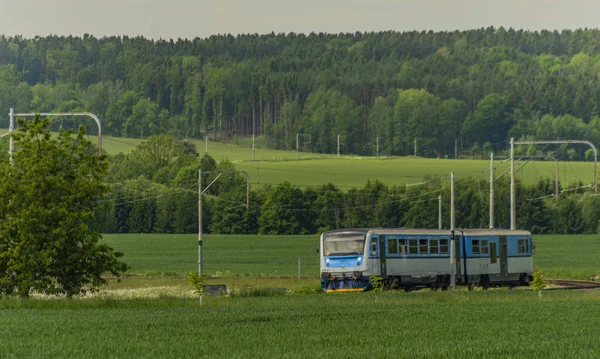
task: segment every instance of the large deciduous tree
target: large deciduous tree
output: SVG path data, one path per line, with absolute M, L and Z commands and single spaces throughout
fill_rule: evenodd
M 100 276 L 106 272 L 118 276 L 127 269 L 127 265 L 119 260 L 122 255 L 107 245 L 99 242 L 101 238 L 94 225 L 95 209 L 101 205 L 99 198 L 109 190 L 103 182 L 106 166 L 103 155 L 99 157 L 84 136 L 86 131 L 81 127 L 75 136 L 69 131 L 61 131 L 57 137 L 51 136 L 49 129 L 50 121 L 38 116 L 28 122 L 19 119 L 19 126 L 15 135 L 16 151 L 14 155 L 14 166 L 7 161 L 0 163 L 0 294 L 27 297 L 32 290 L 49 294 L 64 294 L 70 296 L 93 290 L 107 281 Z

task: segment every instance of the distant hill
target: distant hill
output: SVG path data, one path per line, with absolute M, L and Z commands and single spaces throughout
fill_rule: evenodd
M 586 139 L 600 144 L 600 84 L 600 34 L 600 30 L 530 31 L 489 27 L 470 31 L 438 32 L 388 32 L 340 34 L 309 34 L 225 35 L 193 40 L 151 40 L 140 37 L 38 37 L 34 39 L 0 36 L 0 113 L 8 114 L 10 106 L 22 111 L 90 111 L 102 118 L 105 136 L 142 138 L 161 133 L 173 133 L 187 138 L 219 140 L 247 139 L 253 134 L 262 136 L 266 149 L 294 150 L 297 142 L 303 151 L 325 154 L 341 153 L 373 156 L 377 150 L 384 155 L 414 155 L 429 157 L 453 157 L 455 152 L 487 153 L 504 149 L 510 137 L 546 139 Z M 555 150 L 554 157 L 585 160 L 585 148 Z M 8 115 L 0 117 L 0 126 L 8 126 Z

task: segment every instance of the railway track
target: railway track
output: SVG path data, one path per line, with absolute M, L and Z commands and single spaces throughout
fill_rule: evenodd
M 600 282 L 577 280 L 548 279 L 546 279 L 546 282 L 556 287 L 545 288 L 545 290 L 566 290 L 587 289 L 600 289 Z

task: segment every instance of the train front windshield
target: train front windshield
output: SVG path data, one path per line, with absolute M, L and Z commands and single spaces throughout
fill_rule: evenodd
M 347 255 L 357 254 L 359 255 L 364 253 L 365 234 L 361 233 L 337 233 L 324 236 L 323 251 L 324 256 Z

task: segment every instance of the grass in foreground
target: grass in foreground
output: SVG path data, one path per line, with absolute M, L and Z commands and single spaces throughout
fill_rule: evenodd
M 386 292 L 376 296 L 369 293 L 303 295 L 251 298 L 239 297 L 209 299 L 201 306 L 194 299 L 53 301 L 33 300 L 0 300 L 0 356 L 5 357 L 311 357 L 404 357 L 429 358 L 436 357 L 537 358 L 596 357 L 600 351 L 600 326 L 596 323 L 600 313 L 600 292 L 545 292 L 540 300 L 533 291 L 503 291 L 481 292 Z

